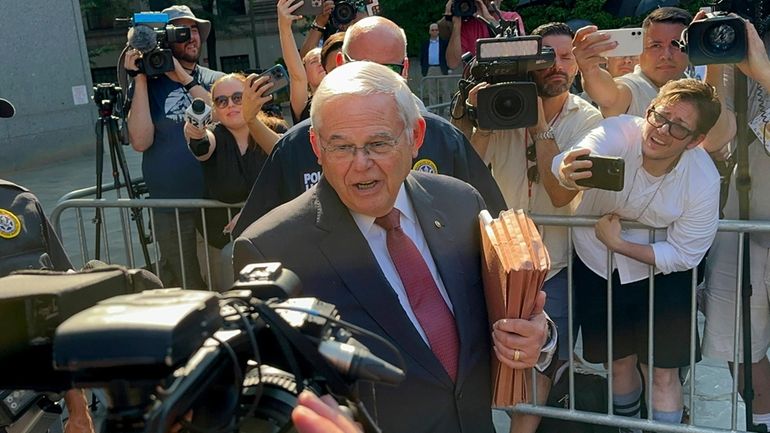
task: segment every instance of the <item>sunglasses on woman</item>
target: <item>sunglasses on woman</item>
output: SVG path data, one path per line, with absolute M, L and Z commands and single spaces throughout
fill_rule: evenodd
M 220 95 L 212 99 L 216 107 L 222 109 L 228 106 L 228 101 L 232 100 L 233 104 L 238 106 L 242 104 L 243 92 L 238 91 L 233 93 L 232 95 Z

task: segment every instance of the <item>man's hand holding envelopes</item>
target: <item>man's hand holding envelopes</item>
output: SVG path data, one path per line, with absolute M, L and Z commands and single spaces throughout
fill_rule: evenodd
M 540 370 L 550 362 L 549 355 L 544 363 L 540 353 L 552 354 L 555 347 L 556 335 L 552 331 L 548 344 L 544 347 L 548 333 L 541 332 L 546 327 L 551 326 L 544 312 L 545 294 L 541 289 L 551 265 L 548 253 L 532 220 L 522 210 L 501 212 L 499 218 L 493 220 L 487 211 L 482 211 L 479 216 L 481 228 L 483 263 L 483 278 L 489 321 L 492 327 L 495 355 L 492 366 L 493 382 L 493 405 L 498 406 L 511 406 L 528 399 L 525 379 L 530 372 L 529 368 L 537 365 Z

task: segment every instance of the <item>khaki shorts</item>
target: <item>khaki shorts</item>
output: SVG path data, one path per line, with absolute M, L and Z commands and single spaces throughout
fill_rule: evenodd
M 735 233 L 719 232 L 708 257 L 705 297 L 705 313 L 706 319 L 702 350 L 704 356 L 732 362 L 734 358 L 734 333 L 737 278 L 737 263 L 738 235 Z M 766 355 L 770 344 L 770 270 L 768 264 L 770 250 L 750 242 L 751 270 L 751 282 L 753 289 L 751 300 L 751 324 L 752 362 L 758 362 Z M 742 362 L 742 331 L 739 336 L 739 362 Z

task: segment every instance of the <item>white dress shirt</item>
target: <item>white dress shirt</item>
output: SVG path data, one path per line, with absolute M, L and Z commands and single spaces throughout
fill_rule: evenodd
M 700 147 L 684 151 L 675 167 L 665 175 L 653 178 L 642 166 L 642 130 L 645 120 L 634 116 L 623 115 L 606 119 L 573 148 L 590 148 L 593 155 L 622 157 L 625 162 L 624 189 L 619 192 L 596 189 L 586 190 L 575 214 L 598 216 L 613 213 L 624 219 L 631 220 L 656 228 L 654 242 L 650 243 L 649 232 L 643 229 L 625 230 L 620 234 L 624 240 L 640 244 L 651 244 L 654 253 L 656 272 L 665 274 L 694 268 L 701 260 L 712 243 L 718 227 L 719 175 L 707 153 Z M 607 278 L 607 247 L 595 237 L 594 227 L 574 228 L 573 237 L 576 252 L 582 261 L 598 275 Z M 623 284 L 641 280 L 649 276 L 648 265 L 620 254 L 614 254 L 614 263 Z M 551 171 L 558 177 L 558 169 L 564 157 L 563 152 L 554 158 Z
M 355 222 L 367 241 L 372 252 L 380 268 L 396 294 L 403 309 L 414 326 L 420 334 L 425 343 L 430 345 L 426 335 L 415 315 L 410 304 L 406 291 L 388 251 L 386 241 L 386 230 L 374 223 L 376 218 L 350 211 Z M 401 228 L 413 242 L 425 261 L 444 300 L 454 315 L 453 307 L 439 274 L 425 239 L 411 201 L 408 197 L 403 183 L 398 194 L 394 207 L 401 212 L 400 219 Z

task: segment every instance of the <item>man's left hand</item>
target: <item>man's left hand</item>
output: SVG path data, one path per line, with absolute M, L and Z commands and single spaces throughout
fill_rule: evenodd
M 185 85 L 189 83 L 192 79 L 192 77 L 183 67 L 176 58 L 173 58 L 174 70 L 165 73 L 168 78 L 180 84 Z
M 621 231 L 620 217 L 614 214 L 607 214 L 599 219 L 595 226 L 595 235 L 609 250 L 616 251 L 618 243 L 622 242 Z
M 540 96 L 537 96 L 538 110 L 538 119 L 537 124 L 533 126 L 528 128 L 528 133 L 532 136 L 536 134 L 544 132 L 548 130 L 549 126 L 548 122 L 546 121 L 544 111 L 542 99 Z
M 540 291 L 537 296 L 531 317 L 527 319 L 501 319 L 493 324 L 493 338 L 494 350 L 499 361 L 511 368 L 516 369 L 530 368 L 536 365 L 548 335 L 548 326 L 546 317 L 543 310 L 546 298 L 545 292 Z

